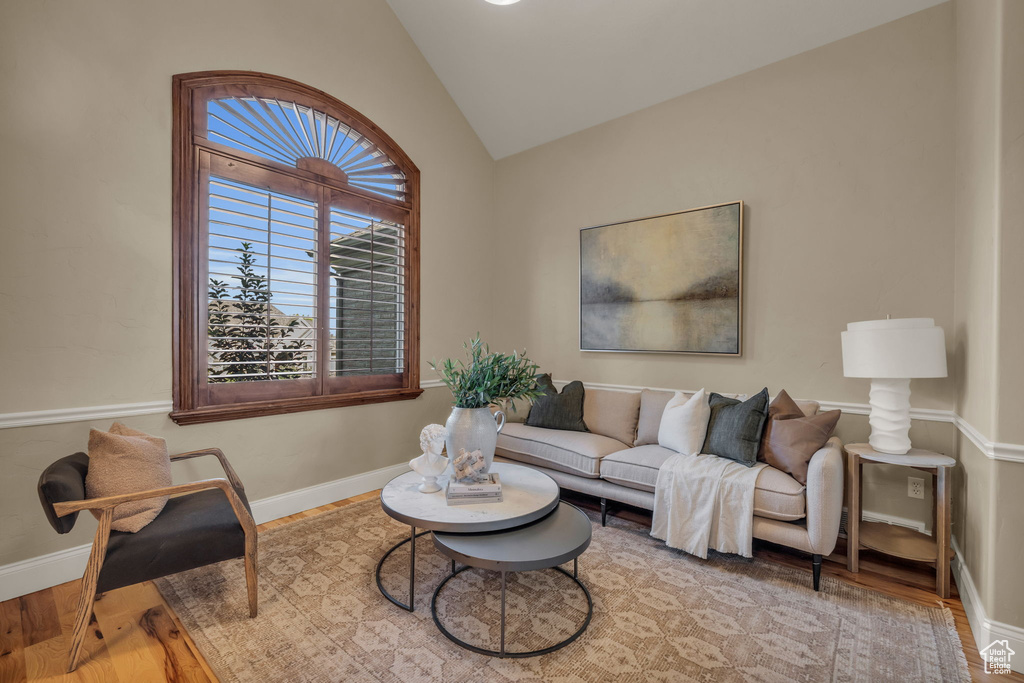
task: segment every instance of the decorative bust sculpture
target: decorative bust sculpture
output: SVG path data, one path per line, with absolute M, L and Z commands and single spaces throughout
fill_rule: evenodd
M 445 445 L 447 430 L 444 426 L 437 424 L 431 424 L 423 428 L 420 435 L 420 447 L 423 452 L 420 456 L 411 460 L 409 464 L 412 470 L 420 474 L 423 480 L 418 489 L 424 493 L 432 493 L 442 490 L 435 479 L 448 468 L 448 458 L 442 456 L 441 452 Z

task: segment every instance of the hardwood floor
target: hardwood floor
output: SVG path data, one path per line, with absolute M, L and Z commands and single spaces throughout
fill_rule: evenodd
M 72 674 L 63 673 L 76 610 L 80 581 L 77 580 L 0 603 L 0 683 L 18 683 L 22 681 L 71 681 L 135 683 L 141 681 L 212 681 L 217 680 L 190 637 L 151 581 L 102 594 L 97 600 L 78 669 Z M 841 547 L 823 563 L 823 575 L 925 605 L 941 604 L 952 610 L 974 681 L 1024 681 L 1024 675 L 986 676 L 955 585 L 949 600 L 940 600 L 932 590 L 933 575 L 929 566 L 898 562 L 866 551 L 861 554 L 861 571 L 857 574 L 848 573 Z M 755 542 L 755 557 L 811 572 L 809 556 L 777 546 Z M 259 525 L 260 531 L 280 526 L 379 495 L 375 491 Z M 648 512 L 620 509 L 612 513 L 649 525 Z M 572 503 L 597 510 L 596 500 L 573 496 Z

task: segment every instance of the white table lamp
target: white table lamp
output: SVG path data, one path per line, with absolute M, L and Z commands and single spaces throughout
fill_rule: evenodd
M 845 377 L 871 378 L 869 423 L 871 427 L 869 443 L 876 451 L 892 454 L 906 454 L 911 446 L 908 434 L 910 426 L 910 379 L 947 377 L 944 331 L 929 318 L 906 318 L 868 321 L 849 323 L 846 331 L 842 332 L 843 363 Z

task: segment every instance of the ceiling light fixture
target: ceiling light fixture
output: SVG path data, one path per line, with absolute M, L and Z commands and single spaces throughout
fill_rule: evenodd
M 488 3 L 496 5 L 507 5 L 514 4 L 520 0 L 486 0 Z

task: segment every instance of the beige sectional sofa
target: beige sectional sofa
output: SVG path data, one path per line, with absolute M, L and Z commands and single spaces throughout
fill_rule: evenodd
M 538 428 L 524 424 L 525 412 L 511 417 L 497 439 L 496 458 L 534 466 L 548 474 L 563 488 L 595 496 L 601 499 L 602 525 L 606 524 L 607 502 L 611 500 L 650 510 L 654 507 L 654 490 L 660 465 L 674 452 L 657 445 L 661 413 L 674 392 L 661 390 L 623 391 L 588 386 L 585 393 L 584 420 L 590 432 L 578 432 Z M 758 475 L 754 497 L 753 537 L 805 551 L 812 555 L 815 591 L 819 585 L 821 557 L 833 551 L 838 535 L 842 508 L 843 486 L 842 444 L 834 437 L 810 460 L 807 485 L 802 485 L 788 474 L 769 466 Z M 816 413 L 819 407 L 816 402 L 796 401 L 807 416 Z

